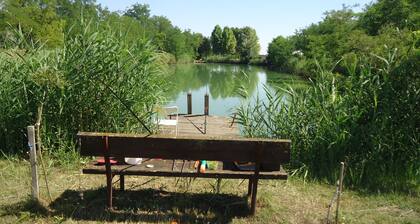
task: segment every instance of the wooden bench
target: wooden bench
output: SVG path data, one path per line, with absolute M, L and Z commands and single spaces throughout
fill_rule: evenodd
M 251 196 L 251 215 L 255 214 L 257 190 L 259 179 L 287 179 L 288 175 L 280 166 L 290 161 L 290 140 L 270 140 L 266 139 L 226 138 L 178 137 L 173 137 L 153 135 L 136 135 L 105 133 L 97 133 L 79 132 L 77 136 L 80 145 L 80 154 L 83 156 L 97 156 L 105 158 L 105 164 L 101 166 L 88 166 L 83 169 L 83 173 L 88 174 L 105 174 L 107 181 L 107 206 L 112 209 L 112 180 L 115 175 L 120 175 L 120 187 L 124 190 L 124 175 L 179 177 L 220 178 L 231 179 L 248 179 L 248 196 Z M 197 160 L 220 161 L 229 161 L 254 162 L 256 165 L 253 171 L 208 170 L 204 173 L 186 169 L 182 170 L 174 170 L 169 168 L 155 169 L 151 170 L 142 165 L 138 166 L 120 165 L 111 165 L 110 157 L 118 158 L 131 157 L 154 158 L 159 158 L 163 160 L 183 160 L 193 161 Z M 266 172 L 260 168 L 269 167 L 274 171 Z

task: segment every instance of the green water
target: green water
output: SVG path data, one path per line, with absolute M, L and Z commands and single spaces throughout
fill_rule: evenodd
M 209 93 L 209 115 L 230 116 L 236 107 L 246 102 L 255 100 L 257 96 L 264 101 L 265 97 L 264 86 L 270 90 L 274 90 L 278 87 L 286 87 L 287 85 L 296 86 L 300 86 L 304 85 L 304 81 L 297 76 L 275 72 L 258 66 L 218 64 L 184 64 L 171 67 L 168 71 L 169 91 L 167 92 L 168 106 L 178 106 L 180 113 L 187 113 L 187 93 L 192 92 L 192 114 L 202 114 L 204 111 L 204 94 Z M 247 92 L 248 98 L 242 98 L 243 92 Z

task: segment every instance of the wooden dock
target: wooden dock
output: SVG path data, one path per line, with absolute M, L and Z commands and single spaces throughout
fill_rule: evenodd
M 233 137 L 237 138 L 240 137 L 239 129 L 237 124 L 235 123 L 232 124 L 232 118 L 228 117 L 203 115 L 184 115 L 178 117 L 178 136 L 194 136 L 201 135 L 199 136 L 218 137 Z M 160 129 L 163 133 L 175 134 L 175 126 L 161 126 Z M 173 116 L 172 119 L 176 119 Z

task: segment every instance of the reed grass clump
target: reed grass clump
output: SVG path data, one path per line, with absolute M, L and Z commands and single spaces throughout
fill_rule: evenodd
M 420 165 L 419 161 L 420 155 L 419 145 L 420 133 L 419 93 L 420 85 L 419 67 L 420 51 L 414 50 L 403 56 L 397 57 L 396 51 L 391 52 L 387 59 L 377 56 L 371 58 L 361 57 L 354 64 L 348 66 L 348 76 L 342 76 L 320 69 L 316 76 L 316 80 L 311 82 L 310 87 L 304 90 L 282 89 L 274 93 L 266 91 L 268 101 L 259 101 L 254 105 L 244 105 L 238 108 L 239 121 L 243 126 L 243 130 L 246 135 L 254 137 L 286 138 L 292 140 L 292 160 L 291 167 L 295 172 L 317 179 L 322 179 L 334 183 L 338 177 L 338 165 L 340 161 L 346 161 L 347 169 L 345 180 L 348 186 L 359 187 L 372 190 L 419 192 Z
M 38 43 L 27 43 L 23 45 L 9 44 L 16 47 L 4 50 L 0 55 L 0 150 L 9 153 L 23 152 L 26 148 L 25 129 L 27 125 L 32 125 L 41 118 L 41 130 L 45 147 L 51 150 L 66 149 L 74 149 L 74 138 L 77 131 L 106 131 L 143 132 L 146 128 L 132 115 L 132 111 L 148 125 L 147 121 L 153 106 L 161 100 L 164 83 L 156 50 L 146 40 L 139 40 L 135 42 L 126 41 L 124 35 L 108 30 L 85 24 L 85 29 L 80 32 L 66 35 L 64 47 L 52 50 L 46 50 Z

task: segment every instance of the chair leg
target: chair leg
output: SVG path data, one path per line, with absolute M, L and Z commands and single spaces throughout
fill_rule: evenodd
M 125 176 L 124 175 L 120 175 L 120 190 L 123 191 L 125 190 Z
M 216 189 L 216 193 L 220 193 L 221 183 L 222 179 L 221 178 L 217 178 Z
M 172 162 L 172 166 L 171 170 L 174 171 L 175 165 L 176 160 L 173 160 Z

